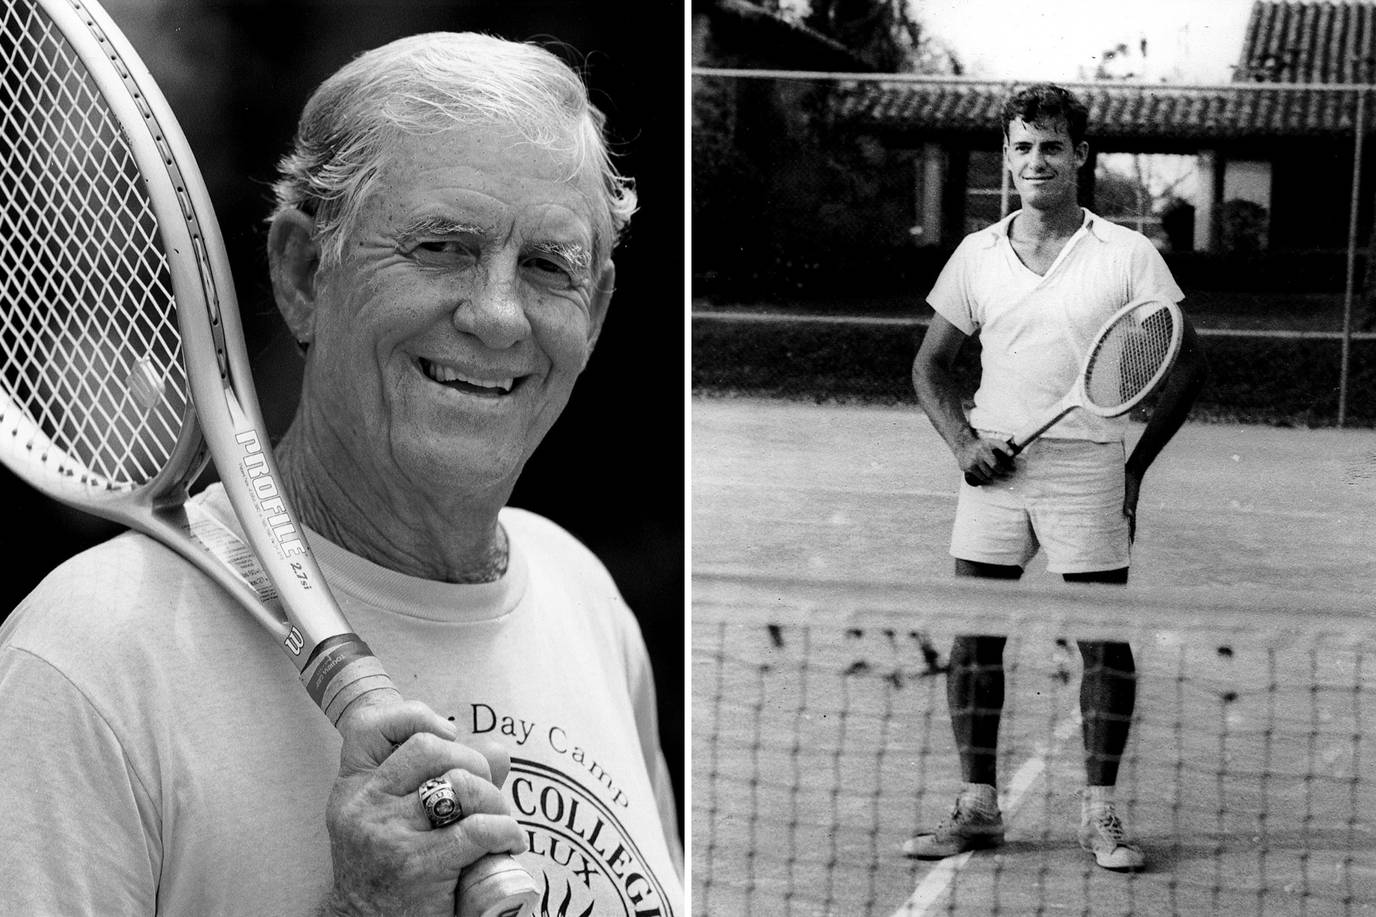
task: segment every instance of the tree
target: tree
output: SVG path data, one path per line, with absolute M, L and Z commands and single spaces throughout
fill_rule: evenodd
M 929 33 L 914 11 L 912 0 L 811 0 L 801 21 L 805 25 L 839 42 L 858 54 L 878 70 L 890 72 L 916 72 L 961 74 L 964 68 L 955 53 Z

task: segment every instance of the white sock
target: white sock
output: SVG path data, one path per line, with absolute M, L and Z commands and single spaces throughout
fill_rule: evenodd
M 1114 786 L 1087 786 L 1081 794 L 1082 806 L 1082 819 L 1087 821 L 1093 816 L 1099 814 L 1113 805 L 1114 799 Z
M 988 813 L 993 813 L 999 810 L 996 787 L 990 784 L 964 783 L 960 794 L 962 799 L 971 803 L 980 811 Z

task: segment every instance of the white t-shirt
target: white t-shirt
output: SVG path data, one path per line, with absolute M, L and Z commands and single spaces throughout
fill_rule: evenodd
M 5 863 L 0 914 L 313 915 L 331 885 L 331 862 L 323 812 L 338 769 L 340 738 L 306 694 L 290 661 L 268 634 L 208 579 L 162 545 L 131 532 L 75 557 L 45 579 L 0 629 L 0 861 Z M 638 626 L 602 565 L 566 532 L 535 514 L 508 508 L 500 516 L 512 546 L 508 573 L 496 583 L 462 586 L 416 579 L 382 568 L 312 535 L 318 561 L 349 621 L 375 651 L 402 693 L 452 718 L 461 732 L 499 740 L 511 754 L 512 769 L 503 789 L 531 847 L 520 859 L 555 903 L 570 900 L 567 913 L 607 915 L 682 915 L 682 864 L 671 785 L 659 745 L 651 670 Z M 196 499 L 237 530 L 223 492 L 217 485 Z
M 1118 309 L 1137 298 L 1152 297 L 1181 301 L 1184 296 L 1158 251 L 1145 236 L 1084 210 L 1084 221 L 1043 276 L 1025 266 L 1012 248 L 1007 231 L 1020 210 L 991 226 L 965 237 L 947 262 L 927 299 L 932 308 L 968 336 L 979 332 L 981 347 L 981 378 L 969 419 L 974 428 L 1010 437 L 1054 407 L 1074 384 L 1090 342 L 1104 321 Z M 1107 419 L 1076 409 L 1044 433 L 1045 437 L 1109 442 L 1123 440 L 1127 417 Z

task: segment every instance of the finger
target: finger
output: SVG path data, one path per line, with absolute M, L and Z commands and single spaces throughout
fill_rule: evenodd
M 456 874 L 487 854 L 522 854 L 528 849 L 525 832 L 512 816 L 484 813 L 478 813 L 440 829 L 427 832 L 419 855 L 430 863 L 430 868 L 437 872 Z
M 394 749 L 417 734 L 427 734 L 450 741 L 457 736 L 457 728 L 419 701 L 399 701 L 351 707 L 338 725 L 344 740 L 341 752 L 341 776 L 374 769 L 389 759 Z
M 482 754 L 488 763 L 491 782 L 498 787 L 503 786 L 510 769 L 510 755 L 506 748 L 495 740 L 485 737 L 473 737 L 465 740 L 465 744 Z
M 467 770 L 453 768 L 444 775 L 453 791 L 460 813 L 456 821 L 478 814 L 511 815 L 510 806 L 499 788 L 489 781 Z M 408 821 L 418 830 L 431 829 L 431 823 L 419 790 L 412 792 L 408 810 Z
M 461 742 L 444 739 L 429 733 L 418 733 L 411 736 L 377 768 L 377 778 L 382 789 L 394 796 L 403 796 L 412 792 L 424 781 L 453 770 L 467 771 L 490 783 L 492 774 L 487 758 L 477 750 Z

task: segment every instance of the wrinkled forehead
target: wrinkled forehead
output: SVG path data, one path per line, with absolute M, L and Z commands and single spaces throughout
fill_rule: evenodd
M 575 129 L 544 133 L 536 139 L 531 139 L 528 128 L 516 123 L 494 121 L 454 126 L 441 134 L 459 142 L 441 143 L 435 151 L 456 166 L 479 165 L 489 169 L 492 165 L 519 160 L 526 163 L 538 163 L 538 174 L 565 204 L 576 198 L 590 221 L 596 250 L 603 254 L 610 241 L 612 232 L 610 211 L 598 162 L 580 143 Z M 410 142 L 405 136 L 398 140 L 398 153 L 405 155 Z M 486 139 L 477 149 L 471 140 L 477 136 Z
M 525 212 L 561 213 L 586 227 L 591 234 L 591 256 L 606 259 L 612 235 L 611 215 L 596 160 L 580 154 L 571 137 L 539 143 L 530 140 L 515 126 L 504 124 L 460 125 L 429 134 L 402 133 L 388 139 L 373 188 L 371 208 L 386 207 L 386 197 L 405 207 L 416 206 L 427 199 L 441 200 L 466 190 L 468 197 L 506 202 Z

